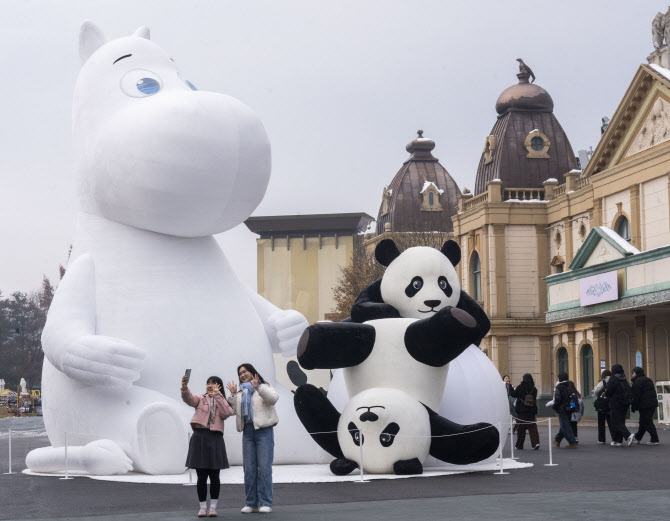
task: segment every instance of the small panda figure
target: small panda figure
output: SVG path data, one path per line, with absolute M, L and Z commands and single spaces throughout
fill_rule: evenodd
M 333 324 L 316 323 L 305 330 L 298 345 L 298 361 L 306 369 L 331 369 L 342 368 L 349 395 L 354 397 L 371 388 L 389 388 L 401 391 L 422 404 L 428 412 L 430 429 L 433 436 L 429 452 L 438 459 L 457 464 L 473 463 L 487 458 L 495 452 L 499 443 L 498 431 L 488 423 L 458 425 L 436 414 L 442 400 L 448 372 L 448 364 L 472 344 L 478 344 L 491 327 L 488 318 L 475 301 L 461 290 L 454 266 L 460 261 L 460 247 L 453 241 L 447 241 L 440 251 L 430 248 L 410 248 L 401 254 L 392 240 L 386 239 L 377 244 L 375 256 L 387 269 L 382 279 L 369 286 L 359 297 L 352 311 L 352 320 Z M 308 431 L 312 436 L 319 445 L 338 459 L 343 457 L 338 437 L 332 432 L 337 430 L 340 414 L 324 395 L 305 384 L 296 390 L 294 401 L 298 416 Z M 443 435 L 460 433 L 452 439 Z M 336 464 L 332 471 L 341 470 Z
M 430 423 L 427 409 L 420 403 L 402 391 L 390 388 L 373 388 L 364 391 L 353 397 L 343 411 L 338 424 L 338 440 L 345 460 L 334 460 L 330 467 L 336 473 L 360 466 L 361 443 L 363 446 L 363 467 L 366 472 L 381 474 L 417 474 L 422 472 L 422 463 L 428 455 L 430 447 Z

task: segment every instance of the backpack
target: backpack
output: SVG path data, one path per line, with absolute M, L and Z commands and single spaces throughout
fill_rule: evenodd
M 632 388 L 626 380 L 622 380 L 620 386 L 621 384 L 621 401 L 623 405 L 630 406 L 633 402 L 633 395 Z
M 579 397 L 576 390 L 574 386 L 569 386 L 565 392 L 567 398 L 564 407 L 566 412 L 572 413 L 580 411 L 579 401 Z
M 535 405 L 535 401 L 532 393 L 530 394 L 526 394 L 524 398 L 523 405 L 527 407 L 531 407 Z

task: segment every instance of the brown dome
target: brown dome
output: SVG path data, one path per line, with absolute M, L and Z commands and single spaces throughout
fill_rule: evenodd
M 512 110 L 529 110 L 543 112 L 552 112 L 554 107 L 553 100 L 547 91 L 538 85 L 530 83 L 522 80 L 517 84 L 509 87 L 501 93 L 496 103 L 496 112 L 501 115 Z

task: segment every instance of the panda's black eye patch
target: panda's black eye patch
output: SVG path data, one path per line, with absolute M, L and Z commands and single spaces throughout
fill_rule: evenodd
M 389 447 L 394 443 L 395 437 L 398 433 L 400 429 L 397 423 L 392 422 L 384 429 L 380 435 L 380 442 L 383 447 Z
M 356 425 L 351 421 L 348 425 L 348 431 L 352 437 L 353 441 L 356 446 L 360 446 L 364 442 L 364 438 L 362 434 L 358 429 Z
M 446 278 L 447 277 L 441 276 L 438 279 L 438 284 L 441 290 L 445 293 L 447 297 L 451 297 L 452 293 L 453 293 L 453 289 Z
M 423 286 L 423 279 L 419 276 L 415 276 L 411 281 L 409 285 L 405 288 L 405 292 L 408 297 L 413 297 L 420 291 Z

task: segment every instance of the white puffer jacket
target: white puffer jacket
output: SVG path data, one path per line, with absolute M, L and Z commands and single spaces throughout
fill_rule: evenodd
M 275 390 L 268 383 L 262 383 L 252 395 L 253 419 L 254 428 L 257 429 L 274 426 L 278 424 L 278 417 L 274 407 L 279 397 Z M 228 397 L 227 400 L 235 412 L 237 432 L 242 432 L 244 428 L 241 411 L 242 392 L 238 390 L 238 392 Z

